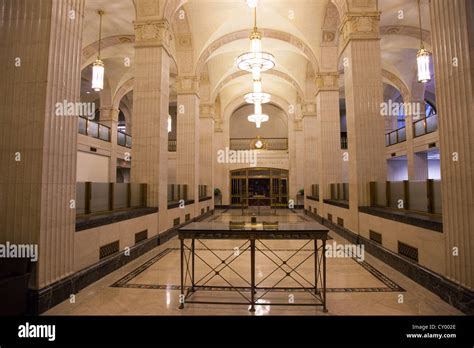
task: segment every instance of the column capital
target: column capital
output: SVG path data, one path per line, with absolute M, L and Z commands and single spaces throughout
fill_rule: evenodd
M 199 77 L 195 76 L 178 76 L 176 83 L 177 93 L 179 95 L 194 94 L 198 96 L 199 96 L 200 84 L 200 82 Z
M 340 31 L 343 44 L 344 48 L 350 40 L 369 40 L 380 39 L 380 18 L 381 12 L 375 11 L 373 12 L 349 12 L 345 13 L 340 27 Z
M 316 91 L 316 95 L 317 95 L 322 91 L 339 91 L 339 73 L 337 72 L 321 72 L 316 74 L 315 81 L 317 90 Z
M 316 117 L 317 115 L 317 113 L 316 104 L 312 102 L 304 102 L 302 106 L 302 116 L 303 120 L 305 117 Z
M 111 107 L 110 106 L 106 106 L 104 107 L 100 107 L 100 121 L 107 121 L 118 122 L 118 118 L 121 111 L 117 108 Z
M 200 105 L 200 118 L 209 118 L 214 119 L 215 111 L 215 107 L 213 103 L 204 103 Z
M 134 24 L 135 34 L 136 38 L 135 43 L 135 47 L 157 47 L 162 46 L 170 55 L 170 45 L 172 38 L 171 30 L 170 29 L 170 25 L 167 19 L 159 19 L 157 20 L 143 20 L 135 21 Z

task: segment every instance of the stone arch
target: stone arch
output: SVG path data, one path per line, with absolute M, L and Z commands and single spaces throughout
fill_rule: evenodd
M 382 73 L 382 77 L 388 81 L 393 86 L 399 90 L 401 95 L 402 95 L 403 100 L 406 101 L 410 100 L 410 91 L 408 87 L 402 79 L 392 72 L 389 71 L 383 68 Z
M 278 30 L 261 28 L 260 30 L 265 38 L 270 38 L 288 43 L 298 49 L 302 54 L 309 61 L 314 72 L 319 72 L 319 67 L 318 60 L 312 49 L 304 42 L 300 39 L 289 33 L 283 32 Z M 243 39 L 248 39 L 249 31 L 247 30 L 241 30 L 235 32 L 229 33 L 217 39 L 211 43 L 205 48 L 202 51 L 197 61 L 195 72 L 195 76 L 200 76 L 208 59 L 212 54 L 214 52 L 221 47 L 231 42 Z
M 112 106 L 116 109 L 118 109 L 121 101 L 123 97 L 133 90 L 134 84 L 134 78 L 130 78 L 130 79 L 120 86 L 116 92 L 113 98 Z

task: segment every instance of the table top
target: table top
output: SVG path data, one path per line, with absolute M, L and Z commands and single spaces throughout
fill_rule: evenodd
M 321 224 L 314 222 L 280 222 L 278 226 L 265 228 L 262 223 L 252 224 L 247 222 L 243 227 L 237 226 L 232 226 L 227 222 L 195 222 L 179 229 L 179 235 L 180 239 L 273 239 L 285 239 L 289 240 L 294 239 L 312 239 L 327 240 L 329 229 Z

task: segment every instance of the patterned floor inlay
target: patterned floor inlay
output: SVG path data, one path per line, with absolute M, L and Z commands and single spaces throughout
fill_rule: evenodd
M 175 284 L 142 284 L 131 282 L 138 276 L 147 270 L 151 272 L 150 268 L 161 260 L 166 256 L 175 254 L 178 261 L 180 248 L 167 248 L 160 253 L 132 271 L 116 282 L 111 285 L 111 287 L 119 288 L 140 289 L 163 290 L 180 290 L 180 286 Z M 385 285 L 382 287 L 327 287 L 327 293 L 369 293 L 392 292 L 405 292 L 405 290 L 387 276 L 365 261 L 360 262 L 355 258 L 351 258 L 355 263 L 361 267 L 372 276 Z M 201 290 L 210 291 L 225 291 L 230 289 L 217 287 L 208 287 Z M 217 252 L 233 252 L 233 249 L 225 249 L 213 248 L 212 251 Z M 279 252 L 295 252 L 297 249 L 278 249 Z M 288 289 L 283 288 L 281 289 L 275 289 L 274 292 L 285 291 Z M 197 248 L 198 251 L 204 251 L 206 250 Z M 303 250 L 301 251 L 312 252 L 312 250 Z M 240 288 L 245 291 L 251 289 Z M 295 291 L 305 291 L 303 289 Z M 178 272 L 177 266 L 175 271 Z

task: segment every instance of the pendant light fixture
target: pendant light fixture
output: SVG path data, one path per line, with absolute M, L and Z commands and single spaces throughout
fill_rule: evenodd
M 98 13 L 100 17 L 99 40 L 99 44 L 98 55 L 97 60 L 93 63 L 92 84 L 92 89 L 98 92 L 102 91 L 104 87 L 104 81 L 105 69 L 103 61 L 101 59 L 101 49 L 102 27 L 102 18 L 105 12 L 99 9 Z
M 172 131 L 172 118 L 170 114 L 168 117 L 168 133 L 171 133 Z
M 417 54 L 418 79 L 419 83 L 427 83 L 431 81 L 431 71 L 430 71 L 431 53 L 424 48 L 423 37 L 422 21 L 421 16 L 421 0 L 418 0 L 419 23 L 420 29 L 421 47 Z
M 254 80 L 259 80 L 261 72 L 267 71 L 275 67 L 275 59 L 273 55 L 269 53 L 262 51 L 262 34 L 258 31 L 257 22 L 257 6 L 258 2 L 256 1 L 254 9 L 254 26 L 253 31 L 250 36 L 251 45 L 250 46 L 250 52 L 245 53 L 239 56 L 236 60 L 236 64 L 238 68 L 244 71 L 251 72 Z
M 261 73 L 269 70 L 275 68 L 275 59 L 272 54 L 262 51 L 262 34 L 258 31 L 257 20 L 257 12 L 258 0 L 247 0 L 248 6 L 254 10 L 254 27 L 250 37 L 250 51 L 239 56 L 236 60 L 236 64 L 239 69 L 252 73 L 253 81 L 253 92 L 245 95 L 244 99 L 247 103 L 255 105 L 254 114 L 248 116 L 248 121 L 255 123 L 257 128 L 261 128 L 262 123 L 269 121 L 269 116 L 262 113 L 262 105 L 271 101 L 271 95 L 263 92 L 262 88 Z

